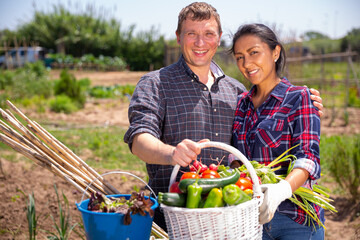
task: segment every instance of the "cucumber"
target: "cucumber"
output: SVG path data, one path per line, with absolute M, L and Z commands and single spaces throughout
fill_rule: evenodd
M 168 192 L 164 193 L 163 192 L 159 192 L 158 195 L 158 202 L 161 203 L 162 203 L 168 206 L 181 207 L 185 207 L 186 203 L 186 198 L 185 194 L 173 193 Z
M 179 186 L 180 190 L 185 194 L 187 190 L 187 186 L 192 184 L 197 181 L 198 185 L 202 187 L 202 193 L 207 193 L 211 191 L 211 189 L 216 188 L 221 188 L 226 186 L 227 185 L 232 184 L 237 182 L 240 176 L 240 174 L 235 168 L 231 174 L 231 175 L 221 178 L 212 178 L 188 179 L 184 179 L 180 181 Z

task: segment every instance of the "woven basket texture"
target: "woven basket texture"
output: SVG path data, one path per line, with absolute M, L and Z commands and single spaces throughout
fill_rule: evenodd
M 169 239 L 182 239 L 187 240 L 206 239 L 223 240 L 227 239 L 236 240 L 251 240 L 262 239 L 262 225 L 259 224 L 259 209 L 262 199 L 254 199 L 238 205 L 218 208 L 196 209 L 191 209 L 175 207 L 171 207 L 164 205 L 160 206 L 164 213 L 168 231 Z
M 249 161 L 243 154 L 233 147 L 220 142 L 204 142 L 199 144 L 202 148 L 209 147 L 214 147 L 222 149 L 234 154 L 237 158 L 243 162 L 247 168 L 254 183 L 253 188 L 253 199 L 235 206 L 230 206 L 215 208 L 195 209 L 172 207 L 161 204 L 160 207 L 164 214 L 168 232 L 169 239 L 173 239 L 196 240 L 200 239 L 213 240 L 258 240 L 262 239 L 262 226 L 259 222 L 259 208 L 262 203 L 263 197 L 255 170 Z M 176 165 L 173 170 L 170 181 L 170 185 L 174 182 L 180 166 Z

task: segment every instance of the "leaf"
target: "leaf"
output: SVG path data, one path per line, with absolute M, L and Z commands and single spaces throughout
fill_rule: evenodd
M 113 212 L 124 215 L 124 224 L 128 225 L 132 222 L 131 215 L 138 214 L 145 216 L 148 212 L 151 217 L 154 217 L 154 212 L 151 208 L 154 204 L 149 197 L 147 200 L 143 191 L 139 192 L 141 193 L 133 192 L 128 200 L 124 197 L 107 197 L 100 193 L 93 194 L 92 192 L 88 205 L 88 210 L 95 211 L 109 212 Z
M 132 219 L 130 213 L 130 208 L 125 215 L 124 218 L 124 225 L 130 225 L 132 221 Z

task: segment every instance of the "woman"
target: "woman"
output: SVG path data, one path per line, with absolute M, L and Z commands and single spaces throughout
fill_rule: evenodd
M 240 27 L 233 37 L 231 52 L 234 54 L 238 68 L 244 76 L 253 86 L 250 91 L 239 95 L 233 128 L 233 145 L 241 151 L 248 159 L 255 160 L 263 164 L 268 164 L 288 149 L 295 145 L 299 145 L 289 152 L 297 157 L 294 168 L 290 174 L 283 180 L 276 184 L 265 184 L 261 186 L 264 193 L 264 200 L 260 210 L 260 223 L 264 224 L 263 239 L 324 239 L 324 229 L 311 220 L 305 212 L 287 199 L 291 197 L 293 192 L 301 186 L 312 186 L 320 176 L 319 144 L 320 140 L 320 120 L 318 111 L 311 101 L 309 90 L 305 87 L 294 86 L 285 78 L 279 78 L 285 63 L 285 51 L 272 30 L 261 24 L 249 24 Z M 314 207 L 319 217 L 324 223 L 324 210 L 315 204 Z M 289 163 L 285 162 L 277 174 L 285 174 Z

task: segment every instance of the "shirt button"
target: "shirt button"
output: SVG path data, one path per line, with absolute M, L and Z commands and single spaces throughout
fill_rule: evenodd
M 216 110 L 218 109 L 214 109 L 214 112 L 218 111 Z
M 191 79 L 191 82 L 194 82 L 194 79 Z
M 216 133 L 214 134 L 217 136 L 220 134 Z
M 216 161 L 219 161 L 219 158 L 217 156 Z
M 204 88 L 205 92 L 207 89 L 205 86 Z

